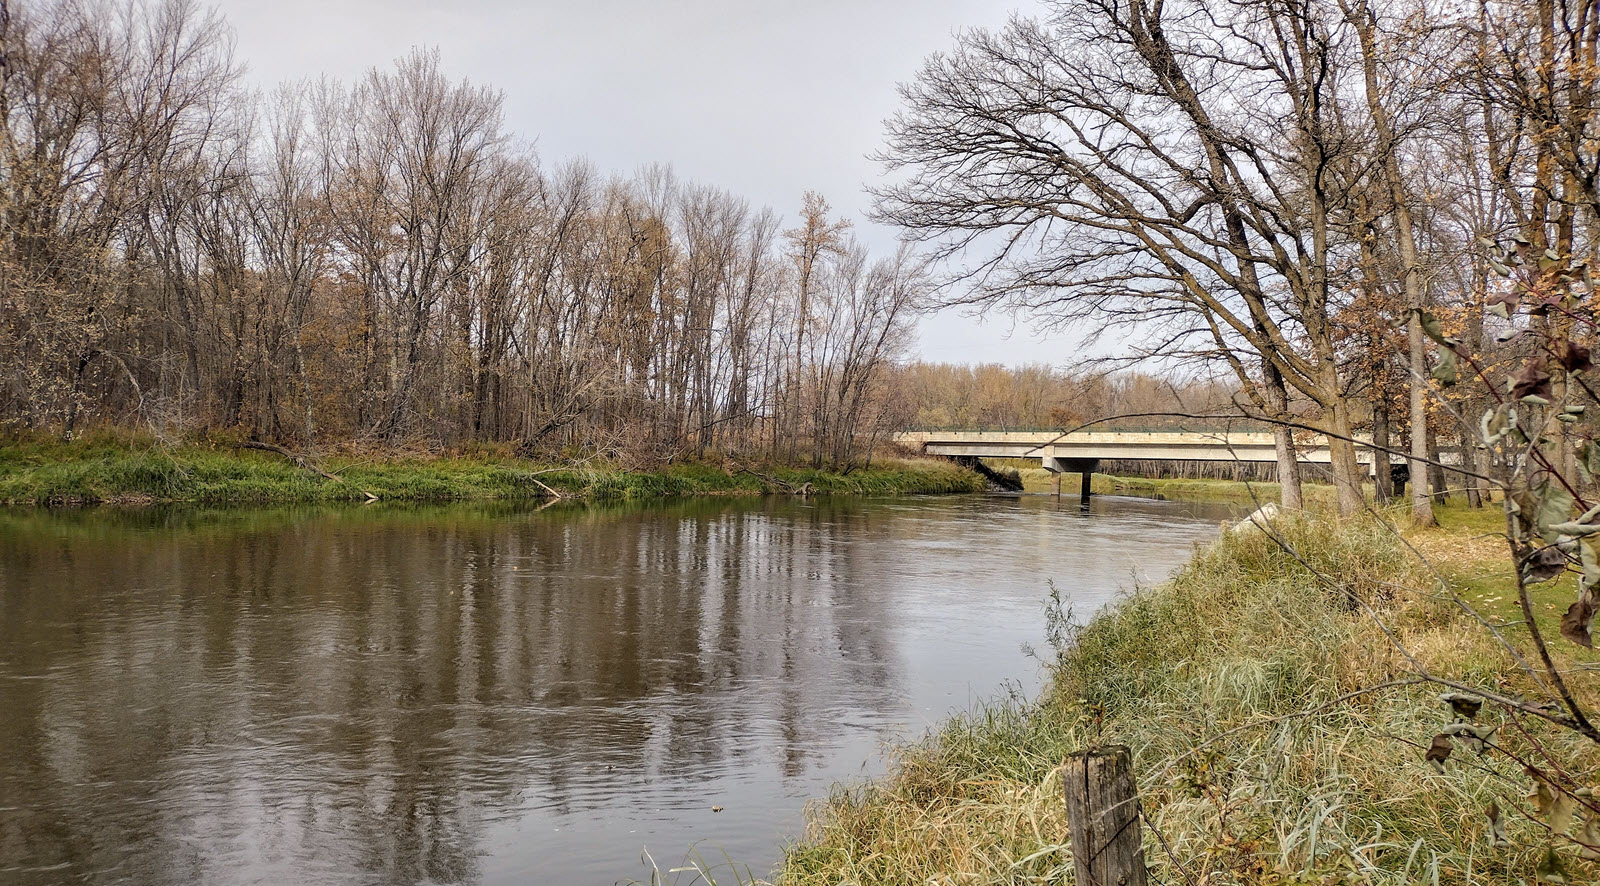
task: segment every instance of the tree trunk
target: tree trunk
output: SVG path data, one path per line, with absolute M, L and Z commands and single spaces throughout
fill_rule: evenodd
M 1410 370 L 1411 480 L 1413 487 L 1413 523 L 1418 526 L 1435 525 L 1430 496 L 1426 487 L 1426 397 L 1428 381 L 1423 333 L 1418 313 L 1424 305 L 1425 299 L 1413 229 L 1413 220 L 1398 158 L 1399 142 L 1380 96 L 1378 73 L 1377 18 L 1369 2 L 1363 1 L 1358 7 L 1345 9 L 1346 18 L 1355 28 L 1361 47 L 1365 94 L 1379 148 L 1383 153 L 1383 173 L 1391 199 L 1395 238 L 1410 315 L 1407 326 Z
M 1347 401 L 1341 397 L 1334 401 L 1332 434 L 1328 437 L 1331 462 L 1331 471 L 1337 495 L 1338 512 L 1341 517 L 1351 517 L 1361 512 L 1366 505 L 1362 489 L 1360 469 L 1351 432 L 1351 425 Z
M 1390 457 L 1388 451 L 1391 447 L 1388 407 L 1388 400 L 1380 393 L 1374 400 L 1373 423 L 1373 447 L 1375 496 L 1377 503 L 1381 505 L 1391 504 L 1394 497 L 1393 481 L 1390 470 Z
M 1410 453 L 1409 470 L 1412 489 L 1412 522 L 1417 528 L 1436 525 L 1427 484 L 1427 426 L 1426 397 L 1425 352 L 1420 318 L 1414 310 L 1408 322 L 1409 355 L 1411 370 L 1410 387 Z
M 1464 429 L 1460 434 L 1461 446 L 1461 460 L 1464 468 L 1474 474 L 1484 474 L 1482 467 L 1483 460 L 1475 446 L 1471 445 L 1472 434 Z M 1487 491 L 1475 476 L 1464 476 L 1463 482 L 1469 507 L 1477 509 L 1484 506 Z
M 1303 498 L 1301 484 L 1301 473 L 1293 441 L 1291 428 L 1279 425 L 1275 427 L 1274 436 L 1277 461 L 1277 475 L 1280 485 L 1280 507 L 1286 510 L 1303 510 Z M 1280 419 L 1287 418 L 1288 395 L 1282 374 L 1271 361 L 1263 361 L 1267 377 L 1269 403 Z

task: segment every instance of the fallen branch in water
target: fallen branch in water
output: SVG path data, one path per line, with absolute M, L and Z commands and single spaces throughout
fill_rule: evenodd
M 566 497 L 556 490 L 541 481 L 537 479 L 537 475 L 556 472 L 565 468 L 552 468 L 534 472 L 524 472 L 519 475 L 519 479 L 535 484 L 542 489 L 556 501 L 564 501 Z
M 741 465 L 737 472 L 751 475 L 773 487 L 778 488 L 787 493 L 807 495 L 811 494 L 809 482 L 800 488 L 775 476 L 763 474 L 752 469 Z

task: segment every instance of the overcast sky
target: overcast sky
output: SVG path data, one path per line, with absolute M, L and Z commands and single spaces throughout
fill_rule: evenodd
M 952 46 L 957 30 L 1001 25 L 1013 10 L 1029 10 L 1033 0 L 564 0 L 222 0 L 216 5 L 236 29 L 238 54 L 260 86 L 324 73 L 348 82 L 374 66 L 386 66 L 415 46 L 438 47 L 447 74 L 499 88 L 505 96 L 508 125 L 534 143 L 547 164 L 585 155 L 602 171 L 628 172 L 656 161 L 669 164 L 684 178 L 715 185 L 793 218 L 805 189 L 820 190 L 875 251 L 893 248 L 893 233 L 866 222 L 864 186 L 879 174 L 867 156 L 882 144 L 882 121 L 897 108 L 896 83 L 911 79 L 925 55 Z M 919 349 L 926 359 L 954 362 L 1062 363 L 1072 358 L 1070 339 L 1037 339 L 1027 326 L 995 313 L 982 320 L 949 312 L 922 321 Z

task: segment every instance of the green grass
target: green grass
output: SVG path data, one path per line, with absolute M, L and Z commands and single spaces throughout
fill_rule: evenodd
M 1484 618 L 1498 624 L 1520 624 L 1524 618 L 1515 589 L 1515 580 L 1505 536 L 1505 514 L 1499 506 L 1472 509 L 1457 501 L 1435 508 L 1438 530 L 1417 534 L 1416 542 L 1423 555 L 1449 581 L 1452 589 Z M 1528 586 L 1531 608 L 1540 631 L 1548 641 L 1561 646 L 1573 661 L 1588 665 L 1600 662 L 1600 653 L 1566 644 L 1559 636 L 1560 620 L 1577 593 L 1577 573 L 1569 572 L 1557 580 Z
M 1379 620 L 1435 673 L 1509 691 L 1531 691 L 1490 635 L 1451 602 L 1450 590 L 1477 594 L 1450 577 L 1441 585 L 1391 530 L 1374 518 L 1340 522 L 1311 517 L 1285 520 L 1279 527 L 1298 559 L 1260 532 L 1228 533 L 1166 584 L 1140 590 L 1060 638 L 1050 688 L 1038 699 L 1005 699 L 948 724 L 926 739 L 903 749 L 891 777 L 840 789 L 813 811 L 805 840 L 791 848 L 775 880 L 782 884 L 1009 884 L 1070 882 L 1071 861 L 1057 769 L 1067 754 L 1095 744 L 1120 743 L 1131 747 L 1146 815 L 1166 844 L 1147 831 L 1146 854 L 1156 883 L 1530 883 L 1545 841 L 1540 829 L 1518 811 L 1507 816 L 1513 847 L 1490 847 L 1484 810 L 1492 800 L 1505 810 L 1524 810 L 1528 781 L 1515 764 L 1479 757 L 1436 773 L 1421 760 L 1431 736 L 1450 719 L 1433 686 L 1406 686 L 1340 699 L 1407 675 L 1406 664 L 1379 626 Z M 1446 509 L 1445 527 L 1412 536 L 1422 546 L 1446 552 L 1472 539 L 1492 518 Z M 1530 732 L 1584 771 L 1593 771 L 1600 757 L 1565 734 L 1529 723 Z M 1566 846 L 1559 849 L 1572 882 L 1593 882 L 1597 869 Z M 1347 606 L 1347 591 L 1371 607 L 1377 618 Z M 1528 754 L 1529 742 L 1514 735 L 1501 740 Z M 1301 563 L 1339 583 L 1334 590 Z M 1583 676 L 1585 698 L 1598 695 Z
M 782 466 L 753 466 L 753 472 L 717 464 L 684 463 L 646 472 L 593 463 L 578 467 L 541 464 L 495 454 L 448 457 L 328 457 L 317 464 L 339 478 L 332 481 L 275 453 L 246 450 L 223 444 L 160 445 L 101 437 L 67 443 L 37 440 L 0 443 L 0 505 L 44 505 L 115 503 L 264 504 L 379 501 L 426 502 L 473 500 L 527 500 L 553 497 L 545 486 L 566 498 L 597 500 L 792 492 L 878 495 L 983 491 L 981 478 L 973 472 L 936 460 L 880 460 L 871 467 L 844 472 Z

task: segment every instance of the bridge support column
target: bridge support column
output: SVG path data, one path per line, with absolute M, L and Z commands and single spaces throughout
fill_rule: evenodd
M 1099 468 L 1099 459 L 1089 458 L 1061 458 L 1046 456 L 1041 459 L 1043 466 L 1052 473 L 1052 485 L 1054 494 L 1059 497 L 1061 484 L 1060 477 L 1061 473 L 1077 473 L 1081 474 L 1080 499 L 1086 505 L 1091 496 L 1092 475 Z

